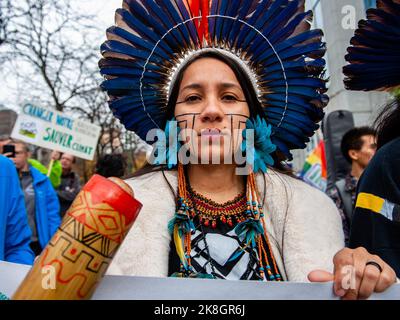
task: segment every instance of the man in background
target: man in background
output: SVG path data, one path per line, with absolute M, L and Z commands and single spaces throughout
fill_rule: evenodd
M 12 162 L 4 156 L 0 154 L 0 243 L 0 260 L 16 263 L 32 265 L 34 258 L 33 253 L 29 246 L 31 239 L 31 232 L 28 223 L 23 194 L 15 167 Z
M 327 191 L 328 195 L 333 199 L 340 212 L 342 220 L 346 246 L 348 245 L 353 210 L 355 205 L 356 191 L 358 181 L 363 172 L 373 157 L 376 151 L 376 137 L 375 132 L 372 128 L 364 126 L 351 129 L 343 136 L 341 143 L 341 150 L 344 157 L 351 165 L 351 169 L 344 179 L 342 179 L 336 182 L 333 188 Z
M 60 210 L 61 217 L 63 217 L 69 208 L 79 192 L 81 188 L 80 182 L 80 178 L 78 174 L 72 170 L 73 165 L 76 161 L 74 156 L 70 154 L 65 153 L 61 155 L 60 161 L 62 168 L 61 183 L 57 189 L 56 189 L 60 204 L 61 209 Z
M 27 144 L 21 141 L 16 141 L 12 140 L 11 144 L 15 146 L 15 157 L 11 159 L 14 163 L 19 175 L 21 185 L 24 195 L 28 221 L 32 233 L 30 246 L 35 255 L 39 255 L 44 247 L 45 247 L 59 226 L 61 222 L 59 211 L 60 207 L 56 192 L 52 186 L 49 178 L 41 173 L 29 164 L 28 160 L 30 156 L 30 152 Z

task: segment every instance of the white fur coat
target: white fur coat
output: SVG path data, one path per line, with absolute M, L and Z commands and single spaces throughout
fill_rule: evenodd
M 344 239 L 341 220 L 340 216 L 332 200 L 323 193 L 298 180 L 270 170 L 265 176 L 266 183 L 265 220 L 276 261 L 284 279 L 290 281 L 305 282 L 309 272 L 316 269 L 333 271 L 333 258 L 336 252 L 344 247 Z M 144 205 L 138 217 L 112 262 L 106 274 L 122 275 L 164 277 L 168 276 L 168 260 L 171 237 L 168 231 L 168 223 L 173 217 L 175 209 L 175 203 L 173 195 L 161 172 L 154 172 L 143 176 L 125 181 L 133 188 L 136 198 Z M 177 172 L 165 172 L 167 178 L 176 193 L 177 187 Z M 257 182 L 260 193 L 263 194 L 264 182 L 262 175 L 257 175 Z

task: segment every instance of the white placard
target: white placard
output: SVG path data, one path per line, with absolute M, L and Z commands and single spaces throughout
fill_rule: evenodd
M 11 137 L 28 143 L 49 149 L 71 154 L 77 157 L 88 160 L 93 160 L 101 129 L 100 127 L 91 123 L 77 119 L 74 119 L 58 111 L 37 106 L 27 102 L 22 108 L 22 112 L 18 117 L 13 130 Z
M 220 280 L 142 277 L 120 276 L 110 276 L 106 275 L 101 281 L 91 300 L 216 300 L 339 300 L 333 295 L 333 283 L 307 283 L 285 282 L 236 281 Z M 30 269 L 30 266 L 8 263 L 0 260 L 0 292 L 11 297 Z M 371 300 L 400 300 L 400 283 L 393 286 L 383 293 L 372 295 Z

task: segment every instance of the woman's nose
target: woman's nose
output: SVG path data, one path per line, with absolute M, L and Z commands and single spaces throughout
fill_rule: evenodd
M 224 114 L 222 107 L 219 100 L 216 98 L 210 98 L 206 99 L 205 104 L 200 115 L 200 118 L 202 122 L 219 122 L 223 120 Z

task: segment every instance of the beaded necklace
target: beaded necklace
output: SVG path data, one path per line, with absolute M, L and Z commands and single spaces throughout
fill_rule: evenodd
M 247 183 L 246 198 L 238 199 L 239 196 L 230 202 L 231 206 L 229 211 L 223 210 L 219 205 L 212 201 L 206 199 L 200 195 L 193 193 L 205 211 L 200 213 L 204 222 L 216 226 L 217 221 L 224 223 L 224 219 L 217 217 L 216 212 L 222 212 L 228 224 L 228 218 L 236 219 L 238 223 L 234 230 L 239 237 L 243 237 L 246 246 L 258 251 L 258 270 L 261 280 L 282 281 L 271 247 L 266 230 L 263 210 L 257 190 L 255 181 L 255 177 L 252 172 L 247 178 Z M 193 219 L 197 213 L 197 203 L 195 199 L 190 199 L 189 195 L 191 190 L 187 184 L 183 165 L 179 162 L 178 167 L 178 193 L 177 210 L 174 217 L 169 223 L 169 230 L 173 235 L 176 251 L 180 260 L 180 271 L 174 274 L 175 277 L 186 277 L 215 278 L 211 275 L 205 274 L 196 274 L 191 263 L 191 236 L 195 229 Z M 245 199 L 245 208 L 243 205 L 243 214 L 238 213 L 242 207 L 242 199 Z
M 196 212 L 192 211 L 191 216 L 193 219 L 196 213 L 200 223 L 207 227 L 210 226 L 215 229 L 218 223 L 226 224 L 231 227 L 236 223 L 242 222 L 246 220 L 246 214 L 247 204 L 245 192 L 238 194 L 233 200 L 220 204 L 213 201 L 203 196 L 192 189 L 190 185 L 188 187 L 189 196 L 188 201 L 188 206 L 196 208 Z

